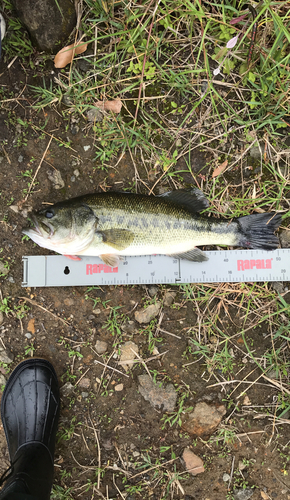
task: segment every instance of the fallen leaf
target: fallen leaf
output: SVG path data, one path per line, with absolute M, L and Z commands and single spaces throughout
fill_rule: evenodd
M 229 48 L 233 48 L 236 44 L 238 40 L 238 36 L 233 37 L 231 40 L 230 39 L 227 43 L 226 47 Z
M 216 68 L 213 72 L 213 75 L 216 76 L 219 74 L 220 74 L 220 67 Z
M 204 470 L 203 461 L 188 448 L 186 448 L 183 453 L 182 457 L 185 463 L 187 471 L 194 475 L 200 474 L 200 473 L 204 472 Z
M 261 496 L 263 500 L 269 500 L 270 498 L 265 492 L 261 491 L 260 494 L 261 492 Z
M 54 59 L 54 64 L 56 68 L 63 68 L 73 60 L 74 56 L 82 53 L 86 51 L 87 49 L 88 44 L 86 43 L 80 43 L 76 45 L 74 44 L 65 47 L 59 51 L 56 55 Z
M 225 160 L 224 162 L 217 167 L 214 171 L 212 175 L 212 178 L 214 178 L 221 174 L 226 168 L 228 164 L 228 160 Z
M 228 23 L 231 25 L 232 25 L 236 24 L 244 19 L 249 15 L 247 14 L 243 14 L 245 15 L 242 15 L 236 18 L 234 18 Z
M 120 99 L 114 99 L 116 100 L 106 101 L 96 101 L 94 105 L 102 110 L 111 111 L 115 113 L 120 113 L 122 107 L 122 103 Z
M 31 319 L 30 319 L 28 323 L 27 330 L 33 334 L 35 333 L 35 325 L 34 327 L 35 319 L 33 318 Z

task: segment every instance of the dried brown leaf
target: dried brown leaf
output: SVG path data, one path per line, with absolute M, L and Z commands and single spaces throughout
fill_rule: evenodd
M 262 499 L 264 500 L 268 500 L 271 498 L 265 493 L 266 492 L 260 491 Z
M 228 164 L 228 160 L 225 160 L 224 162 L 217 167 L 214 171 L 212 175 L 212 178 L 214 178 L 221 174 L 226 168 Z
M 120 113 L 122 107 L 122 103 L 120 99 L 114 99 L 116 100 L 106 101 L 96 101 L 94 105 L 102 110 L 111 111 L 115 113 Z
M 86 43 L 80 43 L 76 45 L 74 44 L 65 47 L 59 51 L 56 55 L 54 59 L 54 64 L 56 68 L 63 68 L 73 60 L 74 56 L 82 53 L 86 51 L 87 49 L 88 44 Z

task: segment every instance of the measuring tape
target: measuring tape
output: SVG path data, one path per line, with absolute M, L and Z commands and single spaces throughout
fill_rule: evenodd
M 74 261 L 60 255 L 36 256 L 23 256 L 23 287 L 81 286 L 104 285 L 163 284 L 192 283 L 237 282 L 290 281 L 290 249 L 279 249 L 274 251 L 252 250 L 233 250 L 211 251 L 205 252 L 209 260 L 201 263 L 159 255 L 151 256 L 125 257 L 120 262 L 118 267 L 113 268 L 105 264 L 97 257 L 82 257 L 80 261 Z

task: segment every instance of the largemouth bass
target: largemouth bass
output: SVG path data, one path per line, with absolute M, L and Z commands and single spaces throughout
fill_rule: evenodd
M 150 196 L 117 192 L 111 192 L 91 194 L 61 202 L 40 211 L 32 217 L 35 227 L 22 231 L 40 246 L 71 257 L 80 255 L 99 256 L 107 265 L 116 266 L 120 256 L 132 256 L 162 254 L 200 262 L 208 259 L 197 246 L 208 245 L 221 245 L 270 250 L 277 249 L 279 239 L 273 234 L 281 222 L 281 216 L 273 212 L 249 215 L 232 220 L 224 220 L 197 214 L 208 206 L 208 201 L 200 190 L 195 189 L 173 191 L 161 196 Z

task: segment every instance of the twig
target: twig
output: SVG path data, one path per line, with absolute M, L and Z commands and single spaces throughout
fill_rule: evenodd
M 142 471 L 133 476 L 130 477 L 130 481 L 131 480 L 135 478 L 140 475 L 145 474 L 149 473 L 148 472 L 157 468 L 163 467 L 168 464 L 173 462 L 179 459 L 179 457 L 177 457 L 161 464 L 155 466 L 148 469 L 145 469 Z
M 40 305 L 36 302 L 33 300 L 26 297 L 20 296 L 19 298 L 28 302 L 38 307 L 48 313 L 54 317 L 58 320 L 60 321 L 68 327 L 70 326 L 69 323 L 64 320 L 60 317 L 59 317 L 47 309 Z
M 118 491 L 122 499 L 125 500 L 125 498 L 120 490 L 117 485 L 115 481 L 115 476 L 113 473 L 113 481 L 114 485 Z
M 232 479 L 234 470 L 235 456 L 233 456 L 231 471 L 230 477 L 228 485 L 228 491 L 230 490 L 230 486 Z
M 38 166 L 35 173 L 31 183 L 28 190 L 27 194 L 24 200 L 24 202 L 28 200 L 27 199 L 30 193 L 37 175 L 45 157 L 47 152 L 49 148 L 53 138 L 55 137 L 52 135 L 45 150 Z
M 122 375 L 127 377 L 128 379 L 129 377 L 130 376 L 122 372 L 117 369 L 112 367 L 109 365 L 103 363 L 95 359 L 94 362 L 95 364 L 99 364 L 105 367 L 117 372 Z
M 97 487 L 99 490 L 100 486 L 100 478 L 101 460 L 101 452 L 100 445 L 96 429 L 95 428 L 92 420 L 90 414 L 89 417 L 92 427 L 94 431 L 95 438 L 97 443 L 98 451 L 98 466 L 99 472 L 97 478 L 98 476 L 97 483 Z
M 262 373 L 262 377 L 278 388 L 283 392 L 284 391 L 288 394 L 290 394 L 290 390 L 285 387 L 284 384 L 278 382 L 270 378 L 263 374 Z
M 161 328 L 159 328 L 159 331 L 166 334 L 170 335 L 179 339 L 183 338 L 179 336 L 165 330 Z
M 90 369 L 89 367 L 81 376 L 75 384 L 76 387 L 78 384 Z
M 148 368 L 146 364 L 143 359 L 139 356 L 139 354 L 132 349 L 132 347 L 130 348 L 131 350 L 138 359 L 142 364 L 146 370 L 150 378 L 152 379 L 152 377 Z

